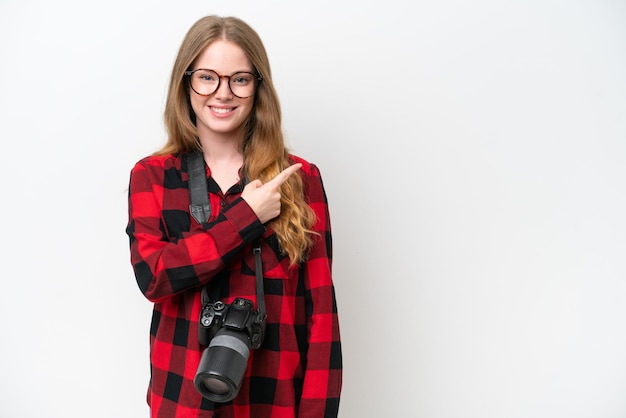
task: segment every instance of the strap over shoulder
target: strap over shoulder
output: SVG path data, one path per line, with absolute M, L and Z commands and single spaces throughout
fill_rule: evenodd
M 211 215 L 211 207 L 208 194 L 205 163 L 202 153 L 198 151 L 193 151 L 187 154 L 187 161 L 189 177 L 190 207 L 190 213 L 198 223 L 203 223 L 207 222 Z

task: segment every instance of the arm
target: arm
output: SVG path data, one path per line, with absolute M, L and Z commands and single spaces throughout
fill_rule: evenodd
M 302 396 L 297 417 L 325 418 L 337 417 L 342 381 L 342 357 L 336 301 L 331 271 L 332 263 L 332 241 L 328 206 L 324 189 L 318 169 L 312 165 L 307 190 L 310 205 L 316 213 L 318 219 L 314 228 L 320 235 L 307 260 L 302 267 L 304 272 L 307 307 L 308 345 L 307 360 Z
M 177 200 L 174 209 L 188 212 L 189 198 L 187 189 L 182 187 L 174 189 L 164 187 L 164 168 L 157 164 L 150 164 L 144 160 L 136 164 L 131 173 L 129 191 L 129 221 L 126 231 L 130 239 L 131 261 L 139 288 L 149 300 L 156 302 L 180 292 L 209 282 L 227 263 L 229 259 L 246 245 L 263 235 L 264 227 L 248 204 L 241 197 L 222 210 L 215 221 L 208 224 L 200 225 L 191 220 L 190 231 L 175 239 L 167 236 L 163 212 L 164 195 L 168 194 L 168 204 L 172 204 L 172 199 Z

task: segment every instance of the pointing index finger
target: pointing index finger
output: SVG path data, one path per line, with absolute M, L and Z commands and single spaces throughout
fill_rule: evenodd
M 296 172 L 302 167 L 302 163 L 297 163 L 288 167 L 282 171 L 275 177 L 269 182 L 273 186 L 277 187 L 283 184 L 292 174 Z

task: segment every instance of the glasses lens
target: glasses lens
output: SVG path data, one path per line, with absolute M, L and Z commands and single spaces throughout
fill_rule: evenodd
M 194 90 L 199 94 L 204 95 L 209 95 L 215 92 L 218 86 L 219 82 L 219 78 L 218 74 L 213 71 L 201 69 L 196 71 L 191 74 L 191 85 Z
M 256 86 L 257 79 L 252 73 L 241 72 L 232 75 L 229 80 L 231 92 L 235 95 L 241 98 L 245 98 L 254 95 Z

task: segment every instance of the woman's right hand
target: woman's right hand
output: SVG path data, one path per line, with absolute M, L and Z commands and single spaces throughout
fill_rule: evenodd
M 292 174 L 296 172 L 303 166 L 300 162 L 285 169 L 271 180 L 264 184 L 258 179 L 252 181 L 245 186 L 242 193 L 242 197 L 252 209 L 260 220 L 264 224 L 278 216 L 281 210 L 281 200 L 280 187 Z

